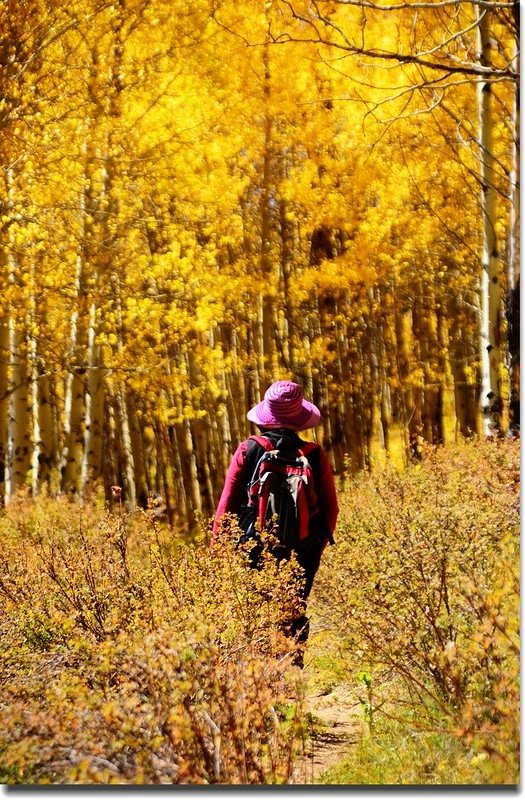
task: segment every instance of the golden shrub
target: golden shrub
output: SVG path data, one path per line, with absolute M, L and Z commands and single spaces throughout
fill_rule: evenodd
M 0 590 L 5 608 L 0 620 L 1 657 L 0 708 L 5 724 L 0 732 L 0 780 L 10 783 L 281 783 L 289 780 L 300 725 L 283 721 L 280 706 L 295 701 L 299 721 L 299 681 L 286 656 L 294 646 L 282 632 L 287 618 L 294 613 L 298 578 L 293 564 L 279 564 L 266 553 L 260 571 L 246 567 L 246 554 L 234 547 L 236 532 L 232 520 L 224 526 L 219 542 L 211 551 L 206 544 L 188 545 L 168 535 L 145 515 L 133 520 L 87 506 L 79 508 L 64 500 L 47 500 L 32 504 L 21 499 L 9 507 L 0 520 L 2 544 Z
M 470 749 L 476 764 L 482 765 L 488 782 L 516 783 L 519 763 L 519 649 L 519 443 L 508 441 L 468 444 L 450 448 L 425 448 L 422 461 L 401 472 L 388 465 L 352 479 L 345 491 L 337 545 L 329 551 L 315 587 L 318 613 L 336 632 L 345 650 L 349 671 L 369 671 L 383 703 L 382 711 L 422 729 L 445 731 L 459 737 Z

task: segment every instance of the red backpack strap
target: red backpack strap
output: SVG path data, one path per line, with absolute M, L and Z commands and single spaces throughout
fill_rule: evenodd
M 309 512 L 311 516 L 319 512 L 318 498 L 315 485 L 315 473 L 310 462 L 308 462 L 311 472 L 312 478 L 312 482 L 308 482 L 306 489 L 309 501 Z M 320 446 L 313 442 L 304 442 L 298 450 L 298 455 L 308 459 L 309 454 L 319 450 Z M 302 533 L 301 538 L 305 538 L 308 534 L 308 531 Z
M 265 437 L 261 435 L 253 435 L 248 438 L 255 441 L 267 451 L 275 450 L 275 447 L 270 440 Z

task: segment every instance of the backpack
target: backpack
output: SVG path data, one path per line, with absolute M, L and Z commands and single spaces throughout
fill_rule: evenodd
M 319 447 L 315 443 L 301 441 L 300 448 L 282 436 L 275 445 L 269 438 L 260 435 L 250 437 L 250 441 L 254 441 L 263 448 L 263 452 L 258 459 L 247 487 L 247 500 L 239 516 L 239 525 L 243 533 L 240 541 L 258 540 L 260 530 L 266 525 L 271 524 L 271 531 L 278 541 L 278 548 L 285 555 L 289 555 L 293 549 L 298 552 L 308 549 L 312 544 L 314 528 L 311 523 L 311 519 L 319 515 L 318 501 L 314 483 L 314 475 L 307 456 Z

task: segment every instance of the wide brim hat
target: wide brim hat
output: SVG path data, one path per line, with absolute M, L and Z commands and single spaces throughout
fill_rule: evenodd
M 279 381 L 272 384 L 267 390 L 262 401 L 252 408 L 251 408 L 246 417 L 260 427 L 283 427 L 293 430 L 302 430 L 316 426 L 320 421 L 321 413 L 315 405 L 304 398 L 303 390 L 300 385 L 290 381 Z

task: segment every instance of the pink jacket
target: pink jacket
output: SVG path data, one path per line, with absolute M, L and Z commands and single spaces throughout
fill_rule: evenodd
M 238 447 L 233 456 L 227 471 L 224 487 L 219 501 L 214 520 L 212 538 L 217 534 L 218 522 L 225 513 L 238 514 L 242 504 L 246 501 L 248 480 L 252 476 L 247 476 L 244 469 L 248 440 L 244 440 Z M 325 452 L 320 447 L 319 456 L 319 474 L 315 486 L 320 509 L 332 534 L 334 533 L 339 511 L 339 508 L 332 469 Z

